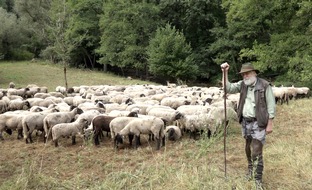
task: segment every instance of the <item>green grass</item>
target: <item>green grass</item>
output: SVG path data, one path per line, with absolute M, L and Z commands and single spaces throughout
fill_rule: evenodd
M 53 64 L 48 62 L 40 61 L 36 62 L 24 61 L 22 62 L 0 62 L 0 88 L 8 88 L 9 82 L 14 82 L 17 87 L 25 87 L 29 84 L 35 84 L 39 86 L 44 86 L 48 87 L 49 91 L 55 91 L 56 86 L 65 86 L 64 71 L 63 65 Z M 106 73 L 99 71 L 92 71 L 83 69 L 67 68 L 67 78 L 69 87 L 75 86 L 86 85 L 120 85 L 143 84 L 152 84 L 152 82 L 136 80 L 129 80 L 124 77 L 114 75 L 110 73 Z
M 94 147 L 91 142 L 84 143 L 81 139 L 77 138 L 77 145 L 71 145 L 70 139 L 60 139 L 60 147 L 55 148 L 52 143 L 44 144 L 42 137 L 34 137 L 35 143 L 26 145 L 24 141 L 16 139 L 16 132 L 11 136 L 4 134 L 5 140 L 0 142 L 0 190 L 11 190 L 32 189 L 45 190 L 55 189 L 59 190 L 86 189 L 91 190 L 122 189 L 137 190 L 144 189 L 162 190 L 166 189 L 189 190 L 209 189 L 218 190 L 232 189 L 234 187 L 239 190 L 250 190 L 255 189 L 254 182 L 246 181 L 244 177 L 247 166 L 244 150 L 244 141 L 241 135 L 239 123 L 233 122 L 230 126 L 227 138 L 227 178 L 225 178 L 224 167 L 223 134 L 211 139 L 202 138 L 196 141 L 192 140 L 187 136 L 177 142 L 169 142 L 159 151 L 152 150 L 156 144 L 147 142 L 146 137 L 142 137 L 143 146 L 135 150 L 126 146 L 118 151 L 114 150 L 113 145 L 110 138 L 105 138 L 99 147 Z M 289 105 L 277 105 L 277 113 L 274 123 L 273 133 L 267 136 L 266 143 L 264 147 L 264 187 L 269 190 L 312 190 L 312 119 L 311 115 L 312 109 L 312 99 L 291 100 Z M 0 75 L 1 87 L 5 87 L 13 78 L 15 83 L 21 86 L 32 83 L 53 88 L 62 83 L 62 68 L 54 65 L 39 63 L 16 62 L 13 67 L 8 63 L 0 63 Z M 98 84 L 123 84 L 128 81 L 122 78 L 97 72 L 86 71 L 71 69 L 72 75 L 70 80 L 77 78 L 77 83 L 71 85 Z M 58 72 L 59 78 L 46 77 Z M 30 74 L 40 72 L 44 72 L 46 76 Z M 146 82 L 140 80 L 141 84 Z

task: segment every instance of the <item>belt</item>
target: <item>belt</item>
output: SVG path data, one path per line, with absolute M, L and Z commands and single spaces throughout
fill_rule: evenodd
M 252 117 L 243 117 L 243 119 L 247 122 L 255 122 L 256 120 L 256 118 Z

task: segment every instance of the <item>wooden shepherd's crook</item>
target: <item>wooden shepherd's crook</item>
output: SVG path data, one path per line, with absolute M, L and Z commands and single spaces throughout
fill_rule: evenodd
M 227 79 L 224 77 L 226 77 L 226 73 L 225 69 L 227 68 L 222 68 L 224 69 L 223 72 L 223 80 L 224 78 L 223 82 L 224 98 L 224 166 L 225 178 L 227 178 L 227 174 L 226 159 L 226 144 L 227 128 L 227 115 L 226 98 L 226 83 Z

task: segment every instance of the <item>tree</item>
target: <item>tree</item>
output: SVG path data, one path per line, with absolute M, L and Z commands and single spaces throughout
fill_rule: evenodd
M 264 71 L 274 72 L 278 74 L 280 79 L 284 81 L 287 80 L 295 82 L 296 81 L 308 82 L 311 87 L 312 85 L 311 81 L 312 77 L 311 71 L 312 60 L 311 56 L 312 44 L 312 25 L 311 27 L 312 19 L 312 11 L 311 2 L 307 0 L 301 1 L 303 0 L 287 1 L 286 0 L 281 2 L 275 2 L 268 9 L 270 14 L 268 21 L 270 28 L 270 40 L 266 42 L 255 40 L 253 47 L 249 48 L 243 49 L 240 56 L 254 59 L 256 65 Z
M 4 9 L 0 7 L 0 20 L 1 24 L 0 31 L 0 58 L 3 59 L 13 59 L 17 60 L 26 58 L 30 59 L 33 55 L 27 51 L 25 47 L 26 47 L 27 42 L 25 34 L 21 24 L 20 25 L 21 22 L 14 13 L 8 12 Z
M 99 62 L 105 65 L 119 66 L 124 76 L 124 68 L 130 67 L 138 69 L 146 69 L 147 60 L 146 49 L 149 39 L 154 33 L 158 24 L 158 9 L 155 4 L 143 1 L 135 1 L 123 0 L 117 1 L 111 0 L 104 3 L 103 10 L 103 16 L 101 17 L 100 24 L 102 36 L 101 37 L 101 45 L 97 52 L 101 55 Z
M 194 62 L 192 56 L 192 50 L 190 44 L 187 43 L 184 35 L 169 24 L 168 24 L 163 28 L 157 29 L 155 37 L 150 40 L 150 44 L 147 51 L 148 55 L 149 71 L 157 77 L 160 78 L 171 81 L 180 79 L 181 80 L 194 80 L 198 75 L 198 66 Z
M 56 0 L 51 4 L 50 15 L 51 21 L 47 27 L 49 32 L 50 40 L 51 45 L 47 47 L 46 51 L 51 51 L 52 54 L 56 54 L 59 61 L 63 64 L 64 68 L 64 72 L 65 86 L 67 90 L 68 88 L 67 75 L 67 69 L 68 65 L 70 62 L 70 55 L 73 50 L 74 49 L 80 44 L 84 36 L 80 38 L 76 38 L 75 40 L 71 39 L 66 35 L 66 31 L 68 30 L 68 25 L 71 11 L 66 1 L 66 0 Z
M 195 62 L 199 67 L 199 78 L 207 80 L 219 73 L 219 67 L 214 61 L 215 51 L 211 51 L 209 47 L 216 39 L 211 30 L 216 27 L 221 26 L 225 27 L 225 13 L 222 8 L 220 0 L 212 0 L 208 1 L 204 0 L 183 0 L 181 1 L 161 1 L 160 5 L 161 9 L 161 17 L 164 21 L 169 23 L 184 34 L 187 42 L 191 45 Z
M 71 15 L 71 19 L 69 20 L 68 27 L 66 31 L 67 38 L 71 39 L 74 41 L 82 41 L 76 48 L 72 50 L 71 55 L 71 62 L 76 64 L 76 66 L 80 65 L 84 65 L 84 67 L 94 68 L 96 64 L 96 60 L 98 57 L 95 51 L 100 45 L 100 32 L 99 23 L 100 15 L 102 14 L 103 0 L 69 0 L 69 4 L 71 11 L 72 9 Z
M 25 44 L 25 46 L 29 52 L 33 53 L 35 57 L 39 57 L 41 51 L 47 47 L 48 43 L 47 35 L 47 31 L 46 27 L 50 21 L 49 15 L 48 13 L 51 7 L 51 0 L 15 0 L 14 11 L 20 19 L 20 25 L 22 25 L 23 30 L 22 35 L 25 35 L 27 41 Z

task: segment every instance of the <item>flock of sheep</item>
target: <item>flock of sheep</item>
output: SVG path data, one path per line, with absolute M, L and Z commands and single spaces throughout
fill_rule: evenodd
M 59 85 L 54 92 L 48 92 L 47 88 L 34 85 L 29 85 L 24 88 L 16 89 L 14 83 L 10 83 L 9 88 L 0 90 L 0 140 L 4 140 L 2 133 L 5 132 L 11 134 L 16 131 L 18 139 L 24 138 L 27 143 L 32 143 L 32 133 L 41 133 L 46 144 L 52 139 L 55 146 L 59 145 L 58 140 L 62 137 L 72 137 L 72 144 L 76 144 L 76 136 L 84 139 L 91 138 L 96 146 L 106 138 L 104 132 L 110 135 L 115 148 L 127 139 L 132 147 L 132 140 L 135 139 L 135 148 L 141 145 L 140 136 L 148 135 L 150 140 L 156 140 L 156 150 L 163 146 L 166 140 L 179 140 L 183 135 L 189 134 L 193 139 L 198 132 L 206 132 L 209 137 L 217 132 L 220 126 L 225 123 L 224 113 L 223 90 L 217 87 L 189 87 L 185 85 L 179 86 L 170 83 L 166 86 L 160 85 L 141 85 L 115 86 L 107 85 L 85 86 L 78 86 L 67 89 Z M 227 94 L 227 120 L 237 120 L 236 109 L 239 99 L 239 94 Z M 273 87 L 276 100 L 285 100 L 286 93 L 292 93 L 290 97 L 297 97 L 302 94 L 308 95 L 309 89 L 293 88 L 299 90 L 295 93 L 282 87 L 278 88 Z

